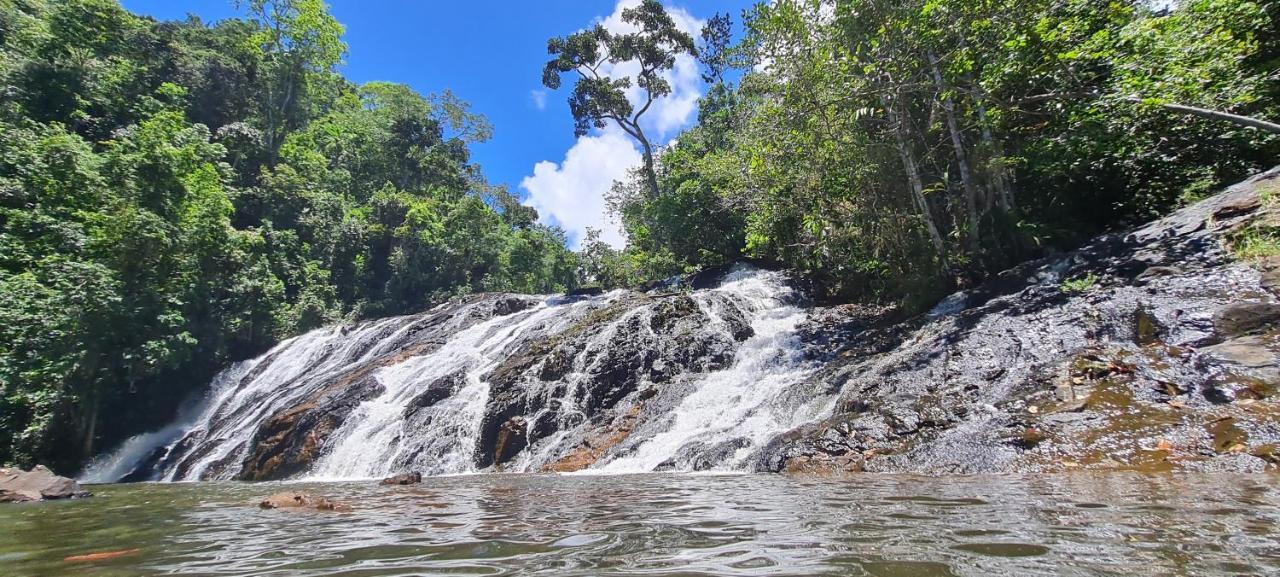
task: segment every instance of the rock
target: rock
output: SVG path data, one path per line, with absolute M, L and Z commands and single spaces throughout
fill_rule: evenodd
M 1277 354 L 1272 351 L 1264 337 L 1255 335 L 1235 338 L 1221 343 L 1204 348 L 1200 351 L 1220 357 L 1228 361 L 1245 367 L 1257 369 L 1275 367 L 1277 363 Z
M 395 475 L 386 478 L 380 481 L 380 485 L 408 485 L 417 484 L 422 481 L 422 475 L 418 472 L 409 472 Z
M 496 317 L 509 315 L 530 308 L 542 300 L 536 297 L 502 294 L 478 294 L 466 297 L 418 316 L 406 329 L 399 331 L 399 339 L 385 347 L 385 352 L 331 373 L 317 374 L 314 378 L 323 380 L 323 386 L 284 409 L 279 410 L 262 421 L 255 434 L 252 449 L 241 462 L 226 462 L 206 470 L 205 475 L 218 475 L 223 468 L 239 467 L 236 479 L 254 481 L 284 479 L 306 471 L 320 454 L 328 439 L 361 403 L 382 393 L 384 389 L 375 376 L 378 370 L 439 349 L 453 333 Z M 426 387 L 407 409 L 410 414 L 429 408 L 454 392 L 462 383 L 464 375 L 450 374 Z M 180 476 L 195 458 L 189 457 L 177 467 Z
M 324 511 L 348 512 L 353 509 L 344 503 L 323 497 L 301 492 L 281 492 L 267 497 L 259 503 L 259 507 L 263 509 L 308 509 Z
M 528 422 L 522 417 L 512 417 L 501 426 L 495 444 L 495 450 L 493 462 L 498 465 L 505 463 L 514 457 L 528 445 Z
M 565 293 L 565 297 L 582 297 L 597 296 L 603 294 L 605 290 L 601 287 L 596 286 L 592 287 L 583 287 L 571 290 Z
M 88 497 L 90 493 L 82 489 L 75 480 L 55 475 L 44 466 L 38 465 L 30 471 L 0 468 L 0 502 L 19 502 Z
M 1275 326 L 1280 319 L 1280 304 L 1257 302 L 1240 302 L 1230 304 L 1216 312 L 1213 320 L 1215 329 L 1221 334 L 1228 337 L 1240 336 Z
M 812 378 L 839 392 L 834 415 L 775 437 L 755 460 L 759 470 L 775 471 L 824 469 L 835 456 L 862 454 L 866 471 L 934 474 L 1056 471 L 1070 463 L 1079 468 L 1160 471 L 1183 469 L 1252 471 L 1279 466 L 1280 429 L 1274 425 L 1280 387 L 1280 304 L 1273 294 L 1280 279 L 1280 259 L 1240 263 L 1225 249 L 1227 236 L 1262 217 L 1257 188 L 1263 180 L 1280 175 L 1277 169 L 1127 233 L 1105 235 L 1076 250 L 1020 265 L 939 304 L 933 313 L 867 331 L 838 318 L 844 309 L 816 310 L 801 336 L 822 364 Z M 1062 281 L 1093 276 L 1103 280 L 1084 292 L 1061 291 Z M 946 306 L 962 299 L 964 306 Z
M 1280 256 L 1269 256 L 1258 260 L 1255 264 L 1256 268 L 1261 272 L 1261 283 L 1263 287 L 1272 293 L 1280 296 Z
M 1171 266 L 1150 266 L 1134 278 L 1135 283 L 1142 285 L 1148 284 L 1158 278 L 1167 277 L 1173 277 L 1183 274 L 1183 270 L 1179 268 Z
M 842 476 L 863 471 L 866 459 L 861 455 L 846 455 L 830 456 L 823 455 L 819 456 L 801 456 L 789 460 L 782 472 L 787 474 L 799 476 Z

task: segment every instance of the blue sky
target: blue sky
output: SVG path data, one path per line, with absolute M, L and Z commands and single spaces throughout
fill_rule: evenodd
M 349 52 L 342 73 L 354 82 L 380 80 L 406 83 L 423 94 L 448 88 L 491 120 L 495 128 L 493 140 L 474 147 L 473 160 L 481 165 L 491 182 L 508 184 L 541 213 L 545 221 L 564 226 L 575 240 L 588 225 L 605 229 L 605 238 L 618 245 L 623 241 L 614 223 L 604 221 L 602 196 L 613 179 L 640 157 L 623 134 L 612 130 L 575 140 L 566 100 L 568 85 L 555 93 L 541 90 L 540 76 L 547 38 L 567 34 L 603 19 L 607 25 L 618 25 L 619 3 L 634 4 L 638 0 L 561 0 L 511 1 L 329 0 L 333 15 L 345 25 Z M 703 89 L 691 62 L 684 62 L 672 77 L 677 91 L 669 102 L 648 114 L 654 118 L 646 129 L 663 142 L 697 118 L 688 108 Z M 211 21 L 239 15 L 231 0 L 121 0 L 129 10 L 161 19 L 180 19 L 191 13 Z M 736 22 L 751 0 L 668 0 L 668 8 L 689 28 L 718 12 L 730 12 Z

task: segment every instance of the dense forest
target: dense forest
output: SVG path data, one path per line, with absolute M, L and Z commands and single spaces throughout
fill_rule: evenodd
M 698 36 L 678 29 L 660 2 L 647 0 L 624 12 L 630 33 L 593 28 L 550 40 L 542 82 L 552 90 L 573 83 L 568 99 L 578 135 L 613 124 L 634 138 L 645 161 L 607 192 L 611 209 L 624 225 L 629 246 L 617 250 L 589 233 L 579 253 L 569 252 L 563 231 L 547 226 L 506 187 L 488 183 L 467 147 L 490 137 L 490 124 L 451 93 L 422 95 L 395 83 L 352 84 L 340 75 L 343 29 L 321 0 L 242 0 L 242 20 L 160 22 L 128 13 L 114 0 L 0 0 L 0 462 L 74 468 L 106 445 L 170 420 L 179 403 L 229 363 L 259 354 L 283 338 L 333 322 L 416 312 L 473 291 L 556 292 L 582 285 L 632 286 L 745 258 L 809 277 L 815 298 L 898 302 L 912 312 L 1017 262 L 1075 244 L 1098 232 L 1165 212 L 1280 160 L 1280 1 L 1190 0 L 1164 5 L 1128 0 L 779 0 L 708 20 Z M 707 87 L 695 125 L 667 144 L 646 135 L 644 114 L 671 89 L 664 75 L 683 54 L 701 61 Z M 640 62 L 633 78 L 602 75 L 603 63 Z
M 489 185 L 468 158 L 468 145 L 488 138 L 491 126 L 450 93 L 424 96 L 396 83 L 351 84 L 334 71 L 344 55 L 343 29 L 320 0 L 244 1 L 247 18 L 209 24 L 201 21 L 159 22 L 129 14 L 114 0 L 0 0 L 0 363 L 0 463 L 38 461 L 69 470 L 106 444 L 168 421 L 183 398 L 204 386 L 226 363 L 257 355 L 282 338 L 340 320 L 417 312 L 458 294 L 476 291 L 556 292 L 573 285 L 576 260 L 560 230 L 535 223 L 538 216 L 502 187 Z
M 650 150 L 637 119 L 646 111 L 621 96 L 635 85 L 649 98 L 666 94 L 661 72 L 678 53 L 699 56 L 710 88 L 700 103 L 698 123 L 613 188 L 609 205 L 622 219 L 630 245 L 620 252 L 593 238 L 583 246 L 584 269 L 606 284 L 626 285 L 698 267 L 749 258 L 809 274 L 821 298 L 899 300 L 915 311 L 953 289 L 974 284 L 1010 265 L 1123 224 L 1145 220 L 1280 161 L 1280 1 L 1188 0 L 1158 7 L 1147 1 L 1071 0 L 783 0 L 759 5 L 744 14 L 745 38 L 733 45 L 729 14 L 710 19 L 698 39 L 677 29 L 657 2 L 645 2 L 628 14 L 637 32 L 617 35 L 599 28 L 552 40 L 544 83 L 557 89 L 561 77 L 579 76 L 569 101 L 580 128 L 616 123 Z M 600 63 L 639 58 L 645 65 L 636 77 L 613 81 L 594 77 Z

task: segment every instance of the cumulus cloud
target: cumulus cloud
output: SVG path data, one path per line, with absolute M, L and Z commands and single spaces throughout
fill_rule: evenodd
M 625 246 L 625 238 L 618 224 L 607 216 L 604 197 L 614 181 L 623 177 L 628 169 L 640 164 L 642 157 L 637 144 L 617 127 L 611 125 L 606 129 L 578 138 L 559 163 L 543 160 L 534 166 L 533 174 L 524 178 L 520 185 L 528 195 L 526 204 L 537 209 L 544 222 L 561 225 L 578 243 L 588 227 L 602 230 L 601 239 L 616 247 Z M 648 138 L 658 147 L 694 118 L 702 88 L 699 65 L 691 55 L 678 55 L 673 69 L 665 72 L 664 77 L 671 86 L 671 94 L 655 102 L 640 120 Z M 622 10 L 640 5 L 640 0 L 619 0 L 611 14 L 595 20 L 613 33 L 635 32 L 636 28 L 622 20 Z M 678 28 L 696 38 L 704 23 L 682 8 L 668 5 L 667 10 Z M 637 61 L 602 66 L 602 73 L 614 77 L 635 75 L 640 70 Z M 643 104 L 644 92 L 634 85 L 627 93 L 628 99 L 637 107 Z M 545 106 L 545 91 L 540 105 L 537 95 L 533 97 L 537 109 Z
M 536 89 L 530 91 L 530 98 L 533 105 L 538 111 L 545 110 L 547 101 L 547 92 L 544 90 Z
M 625 240 L 617 222 L 607 217 L 604 195 L 613 181 L 622 177 L 629 168 L 641 163 L 641 155 L 627 135 L 619 129 L 611 127 L 599 133 L 582 137 L 569 149 L 561 162 L 541 161 L 534 166 L 533 174 L 524 178 L 520 185 L 528 194 L 526 204 L 535 208 L 545 222 L 561 226 L 574 237 L 575 244 L 581 241 L 587 228 L 601 229 L 601 239 L 616 247 L 624 246 Z

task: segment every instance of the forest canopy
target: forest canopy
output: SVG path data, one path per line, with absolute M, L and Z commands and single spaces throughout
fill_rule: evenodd
M 346 50 L 342 28 L 320 0 L 251 0 L 240 3 L 248 17 L 209 24 L 198 19 L 163 23 L 132 15 L 113 0 L 0 0 L 0 463 L 43 463 L 72 468 L 104 445 L 170 420 L 179 401 L 201 388 L 227 363 L 260 354 L 280 339 L 337 321 L 418 312 L 445 299 L 473 291 L 558 292 L 573 287 L 576 261 L 561 230 L 545 226 L 504 187 L 490 185 L 469 158 L 468 145 L 487 139 L 493 128 L 452 93 L 422 95 L 403 85 L 379 82 L 356 86 L 335 72 Z
M 618 251 L 590 236 L 583 248 L 584 269 L 605 285 L 624 285 L 745 258 L 807 274 L 819 298 L 891 300 L 917 311 L 950 291 L 972 285 L 1007 267 L 1118 226 L 1151 218 L 1280 161 L 1280 1 L 1192 0 L 1157 4 L 1142 0 L 779 0 L 759 3 L 741 16 L 742 39 L 727 43 L 730 14 L 709 19 L 696 49 L 710 86 L 699 104 L 698 122 L 658 153 L 652 175 L 642 168 L 614 186 L 609 203 L 624 225 L 630 246 Z M 582 32 L 550 44 L 582 48 Z M 688 50 L 680 41 L 661 44 L 668 55 Z

